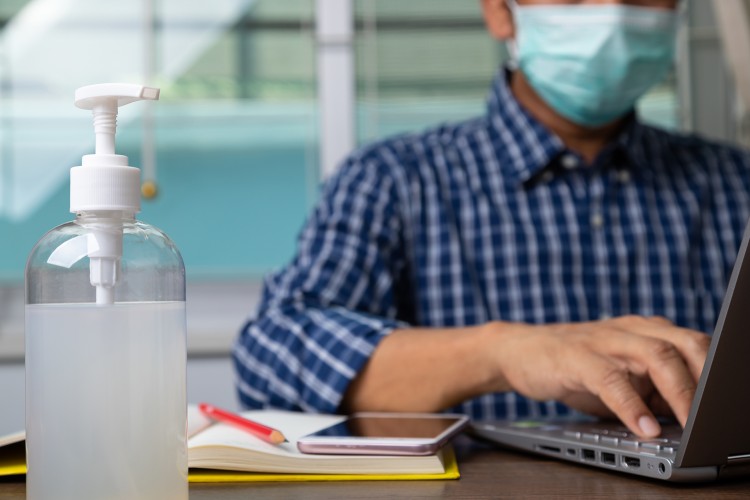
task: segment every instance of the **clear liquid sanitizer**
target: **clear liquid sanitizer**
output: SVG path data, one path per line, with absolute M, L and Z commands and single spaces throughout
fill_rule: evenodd
M 32 251 L 26 267 L 26 367 L 27 497 L 34 499 L 187 499 L 185 271 L 178 249 L 162 231 L 134 219 L 140 208 L 140 170 L 129 166 L 127 157 L 114 154 L 117 107 L 136 101 L 158 99 L 159 89 L 127 84 L 100 84 L 77 89 L 75 105 L 93 111 L 97 154 L 83 156 L 82 166 L 71 168 L 71 210 L 76 219 L 45 234 Z

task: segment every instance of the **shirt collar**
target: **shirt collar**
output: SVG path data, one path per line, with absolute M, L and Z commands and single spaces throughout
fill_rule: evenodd
M 495 76 L 488 100 L 488 117 L 493 131 L 492 138 L 500 168 L 504 176 L 521 184 L 533 178 L 549 166 L 568 149 L 557 135 L 550 131 L 523 108 L 512 93 L 509 86 L 510 70 L 504 68 Z M 621 149 L 635 165 L 647 165 L 643 145 L 644 125 L 639 122 L 636 116 L 633 112 L 622 131 L 612 145 L 614 148 Z
M 563 152 L 565 147 L 562 141 L 527 112 L 516 99 L 509 86 L 511 71 L 504 68 L 495 76 L 488 100 L 488 118 L 491 123 L 491 130 L 495 132 L 492 137 L 500 169 L 504 177 L 522 184 L 532 178 L 550 164 L 551 160 Z
M 646 141 L 645 137 L 646 133 L 647 127 L 639 121 L 635 112 L 632 112 L 616 141 L 617 145 L 637 169 L 647 169 L 650 163 L 644 146 Z

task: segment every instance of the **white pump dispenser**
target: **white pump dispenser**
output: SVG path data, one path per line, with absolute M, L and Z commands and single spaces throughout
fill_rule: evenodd
M 140 211 L 140 169 L 128 166 L 128 157 L 115 154 L 115 141 L 118 107 L 140 100 L 158 100 L 160 89 L 130 84 L 107 83 L 81 87 L 75 92 L 75 103 L 78 108 L 92 110 L 96 140 L 95 154 L 83 155 L 82 166 L 71 168 L 70 179 L 70 209 L 72 213 L 87 212 L 122 212 L 134 214 Z M 106 217 L 100 220 L 96 229 L 89 234 L 88 245 L 91 285 L 96 287 L 97 304 L 114 304 L 114 288 L 119 278 L 122 253 L 122 226 L 116 219 L 107 224 Z

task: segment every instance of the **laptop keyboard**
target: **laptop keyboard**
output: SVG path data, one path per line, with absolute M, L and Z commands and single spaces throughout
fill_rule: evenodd
M 593 427 L 585 430 L 571 429 L 561 428 L 562 433 L 565 437 L 591 443 L 597 443 L 605 445 L 630 448 L 639 448 L 639 449 L 665 453 L 676 453 L 678 447 L 680 443 L 679 440 L 667 437 L 650 439 L 642 439 L 635 435 L 625 430 L 616 430 L 602 429 Z
M 525 430 L 535 434 L 543 434 L 552 438 L 578 441 L 582 447 L 587 444 L 611 447 L 632 453 L 640 451 L 661 456 L 671 456 L 675 455 L 679 446 L 682 433 L 682 429 L 676 425 L 663 426 L 663 432 L 661 437 L 652 439 L 643 439 L 628 431 L 626 427 L 616 423 L 582 423 L 541 421 L 525 420 L 527 421 L 505 422 L 497 424 L 489 423 L 475 423 L 474 425 L 487 430 L 497 429 L 510 427 L 519 430 Z
M 716 467 L 682 469 L 677 461 L 683 430 L 677 423 L 662 422 L 662 435 L 654 439 L 641 439 L 618 422 L 600 421 L 575 416 L 570 418 L 483 422 L 479 421 L 472 422 L 469 432 L 478 437 L 508 447 L 576 463 L 648 477 L 681 481 L 703 480 L 700 478 L 716 478 Z

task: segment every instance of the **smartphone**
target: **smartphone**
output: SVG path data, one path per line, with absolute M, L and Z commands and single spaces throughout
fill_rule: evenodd
M 298 449 L 303 453 L 314 454 L 396 455 L 432 455 L 451 438 L 462 430 L 468 424 L 468 416 L 455 414 L 389 413 L 368 413 L 356 413 L 342 422 L 301 438 L 297 442 Z

